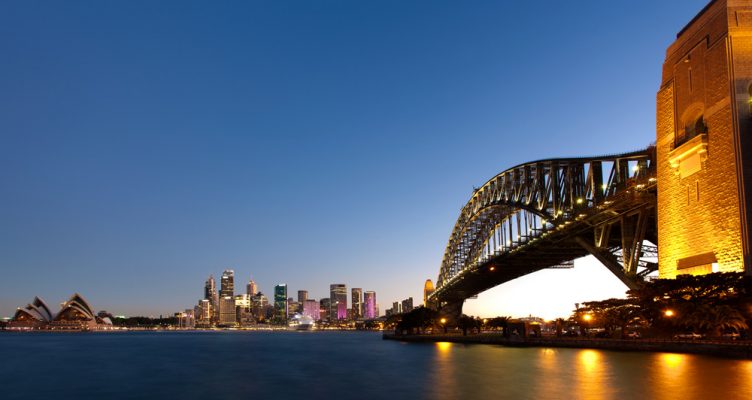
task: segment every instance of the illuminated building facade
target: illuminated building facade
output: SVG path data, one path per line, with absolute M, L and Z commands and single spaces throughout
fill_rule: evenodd
M 196 314 L 196 322 L 198 326 L 205 327 L 210 327 L 212 323 L 213 309 L 212 305 L 211 300 L 207 299 L 201 299 L 197 307 L 198 311 Z
M 303 310 L 302 315 L 309 317 L 315 321 L 320 320 L 320 308 L 319 304 L 316 300 L 310 299 L 306 299 L 303 303 Z
M 291 297 L 290 296 L 287 300 L 288 306 L 288 316 L 292 316 L 293 314 L 298 313 L 302 311 L 300 308 L 303 306 L 297 302 Z
M 223 272 L 221 279 L 221 286 L 220 290 L 219 297 L 234 297 L 234 271 L 228 269 Z
M 246 286 L 246 293 L 249 295 L 254 296 L 257 292 L 258 294 L 258 289 L 256 283 L 252 280 L 250 280 Z
M 219 309 L 219 319 L 218 324 L 224 326 L 232 326 L 236 324 L 237 320 L 236 316 L 237 312 L 236 313 L 235 299 L 229 296 L 225 296 L 220 298 Z
M 330 320 L 332 321 L 343 320 L 347 318 L 347 290 L 345 284 L 330 284 Z
M 431 279 L 427 279 L 424 285 L 423 296 L 423 305 L 427 307 L 427 300 L 429 296 L 433 293 L 435 289 L 433 283 Z
M 378 317 L 378 314 L 376 310 L 376 293 L 373 291 L 366 291 L 364 294 L 364 319 L 373 319 Z
M 711 2 L 678 34 L 675 42 L 667 49 L 661 85 L 657 95 L 657 134 L 656 141 L 658 221 L 659 273 L 662 278 L 670 278 L 680 274 L 702 274 L 718 271 L 746 271 L 750 275 L 750 239 L 752 187 L 752 2 L 737 0 L 717 0 Z
M 210 302 L 211 306 L 209 309 L 211 310 L 211 318 L 212 322 L 216 322 L 219 317 L 218 309 L 219 311 L 219 299 L 218 294 L 216 288 L 216 284 L 215 280 L 211 274 L 205 283 L 204 292 L 204 298 Z
M 352 319 L 360 319 L 363 317 L 362 308 L 362 288 L 352 288 L 351 293 L 351 299 Z
M 287 284 L 277 284 L 274 289 L 274 302 L 275 318 L 279 323 L 283 323 L 287 321 L 289 315 L 288 311 L 287 292 Z

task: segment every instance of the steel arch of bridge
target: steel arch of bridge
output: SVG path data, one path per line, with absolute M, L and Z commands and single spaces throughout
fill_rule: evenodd
M 543 268 L 571 265 L 572 259 L 592 253 L 631 288 L 638 277 L 638 267 L 654 267 L 640 258 L 654 252 L 655 248 L 643 248 L 643 239 L 651 239 L 655 244 L 655 193 L 654 152 L 652 148 L 624 154 L 581 158 L 559 158 L 525 163 L 503 171 L 475 190 L 471 198 L 462 209 L 450 236 L 441 265 L 435 291 L 429 298 L 430 303 L 441 307 L 441 303 L 461 301 L 500 283 Z M 513 271 L 511 266 L 505 277 L 497 278 L 488 273 L 516 263 L 527 267 Z

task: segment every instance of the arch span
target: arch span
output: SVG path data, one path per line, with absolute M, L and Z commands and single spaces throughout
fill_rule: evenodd
M 571 265 L 571 260 L 590 254 L 594 255 L 629 287 L 637 287 L 642 276 L 655 268 L 654 264 L 643 261 L 641 257 L 656 250 L 643 244 L 644 239 L 656 243 L 654 149 L 650 147 L 641 151 L 607 156 L 540 160 L 515 166 L 500 173 L 476 190 L 462 209 L 449 238 L 440 267 L 435 291 L 429 298 L 429 305 L 460 312 L 464 300 L 497 285 L 544 268 Z

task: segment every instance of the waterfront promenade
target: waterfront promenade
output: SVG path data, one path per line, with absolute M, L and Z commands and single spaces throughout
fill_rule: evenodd
M 624 351 L 685 353 L 709 355 L 722 357 L 744 359 L 752 359 L 752 341 L 706 340 L 630 339 L 550 337 L 505 337 L 497 333 L 483 333 L 464 336 L 460 334 L 400 335 L 384 332 L 383 340 L 390 340 L 425 343 L 432 342 L 447 342 L 469 344 L 490 344 L 515 347 L 585 348 Z

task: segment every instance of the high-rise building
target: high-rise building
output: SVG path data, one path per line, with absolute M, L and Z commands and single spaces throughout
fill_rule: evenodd
M 428 296 L 429 296 L 433 293 L 435 289 L 431 279 L 427 279 L 424 285 L 423 298 L 423 305 L 427 307 Z
M 214 314 L 212 304 L 210 299 L 203 299 L 199 301 L 197 308 L 198 312 L 196 315 L 197 325 L 204 327 L 210 327 L 212 323 Z
M 256 318 L 261 319 L 266 319 L 266 309 L 268 305 L 268 300 L 266 296 L 261 292 L 257 292 L 251 299 L 252 303 L 252 313 Z
M 248 295 L 255 296 L 258 291 L 258 289 L 256 283 L 252 280 L 250 280 L 247 285 L 246 288 L 247 289 L 246 292 Z
M 299 308 L 302 306 L 291 297 L 290 296 L 287 300 L 288 306 L 288 315 L 292 315 L 300 312 Z
M 360 319 L 363 317 L 362 306 L 362 288 L 352 288 L 351 293 L 352 317 L 354 319 Z
M 308 299 L 303 302 L 303 310 L 302 314 L 311 318 L 314 320 L 320 320 L 320 308 L 319 304 L 316 300 Z
M 235 296 L 236 317 L 236 321 L 242 326 L 247 326 L 252 325 L 255 321 L 254 315 L 252 312 L 252 308 L 253 304 L 252 300 L 252 296 L 245 294 L 240 294 Z
M 219 311 L 219 325 L 226 326 L 232 326 L 236 324 L 236 314 L 235 299 L 229 296 L 225 296 L 220 298 Z
M 324 320 L 329 319 L 330 315 L 331 302 L 329 298 L 322 298 L 320 301 L 320 315 L 319 319 Z
M 414 298 L 410 297 L 409 298 L 402 301 L 401 306 L 401 312 L 406 313 L 412 311 L 413 307 L 413 299 Z
M 393 302 L 392 310 L 392 314 L 400 314 L 401 312 L 401 304 L 398 302 Z
M 364 294 L 364 319 L 373 319 L 378 317 L 378 314 L 375 309 L 376 305 L 376 293 L 373 291 L 366 291 Z
M 229 269 L 223 272 L 221 279 L 221 286 L 219 295 L 221 298 L 226 297 L 234 298 L 234 271 Z
M 343 320 L 347 318 L 347 292 L 345 284 L 330 284 L 330 320 L 332 321 Z
M 250 310 L 252 306 L 252 299 L 250 295 L 246 294 L 239 294 L 234 297 L 235 301 L 235 305 L 237 308 L 241 308 L 245 310 L 246 311 L 250 311 Z
M 308 291 L 304 290 L 299 290 L 298 293 L 298 297 L 297 299 L 298 303 L 303 304 L 308 298 Z
M 211 307 L 209 308 L 211 311 L 211 323 L 216 323 L 219 318 L 219 299 L 218 294 L 216 288 L 216 284 L 215 280 L 211 274 L 205 283 L 204 294 L 204 299 L 209 300 Z
M 210 275 L 206 281 L 205 283 L 204 292 L 204 297 L 202 298 L 212 301 L 215 293 L 216 293 L 216 286 L 215 281 L 213 277 L 213 275 Z
M 286 284 L 277 284 L 274 289 L 274 299 L 275 317 L 278 323 L 284 323 L 288 320 L 287 286 Z

